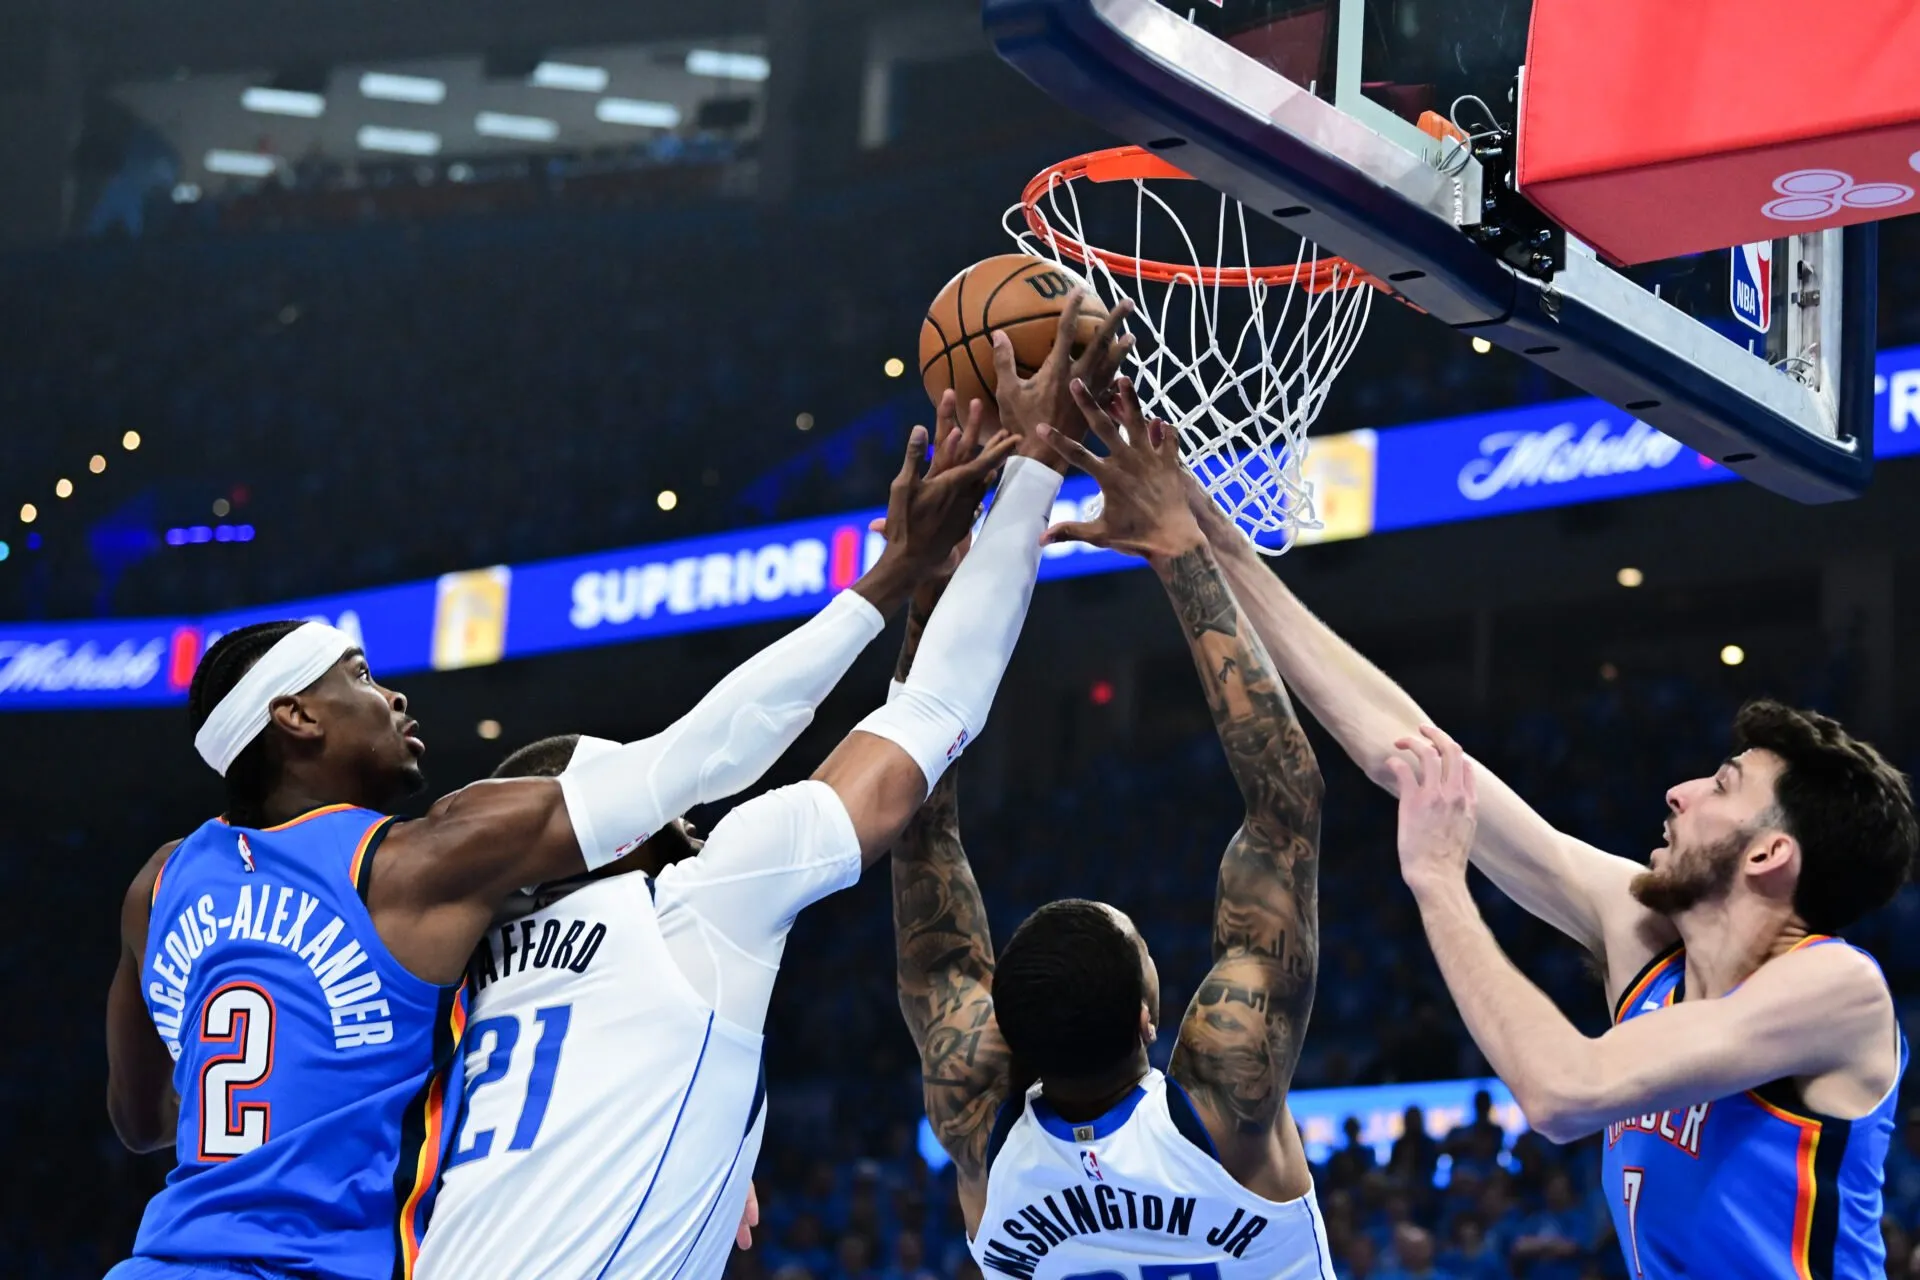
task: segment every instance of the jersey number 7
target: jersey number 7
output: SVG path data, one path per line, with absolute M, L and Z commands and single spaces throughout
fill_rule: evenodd
M 492 1149 L 496 1131 L 488 1129 L 466 1134 L 473 1095 L 482 1087 L 497 1082 L 508 1073 L 521 1030 L 519 1018 L 510 1015 L 484 1019 L 467 1027 L 470 1063 L 475 1054 L 485 1053 L 484 1063 L 478 1071 L 470 1071 L 463 1092 L 460 1124 L 447 1168 L 486 1157 Z M 536 1009 L 532 1018 L 539 1028 L 526 1095 L 507 1150 L 531 1149 L 545 1116 L 564 1040 L 570 1024 L 571 1006 L 567 1004 Z

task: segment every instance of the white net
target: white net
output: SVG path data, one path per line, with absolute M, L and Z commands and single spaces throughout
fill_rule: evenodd
M 1262 267 L 1255 261 L 1246 212 L 1239 202 L 1219 194 L 1212 252 L 1202 256 L 1198 241 L 1155 182 L 1194 184 L 1149 154 L 1123 148 L 1121 173 L 1150 171 L 1127 179 L 1133 188 L 1131 253 L 1089 246 L 1076 179 L 1118 182 L 1061 165 L 1030 186 L 1023 202 L 1009 210 L 1004 225 L 1023 250 L 1085 277 L 1109 308 L 1130 297 L 1136 309 L 1128 324 L 1136 339 L 1127 370 L 1147 413 L 1175 425 L 1186 465 L 1263 553 L 1277 555 L 1291 548 L 1303 531 L 1318 529 L 1311 482 L 1302 474 L 1308 453 L 1307 432 L 1322 408 L 1331 385 L 1357 348 L 1376 292 L 1350 263 L 1327 257 L 1302 239 L 1291 267 Z M 1090 194 L 1112 222 L 1119 192 Z M 1168 245 L 1165 259 L 1146 258 L 1148 245 Z

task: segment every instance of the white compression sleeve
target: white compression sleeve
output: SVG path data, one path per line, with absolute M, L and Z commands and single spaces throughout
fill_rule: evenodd
M 927 623 L 907 681 L 882 707 L 861 721 L 857 728 L 895 742 L 918 763 L 930 789 L 982 727 L 1026 616 L 1041 555 L 1040 541 L 1062 482 L 1061 474 L 1033 459 L 1015 458 L 1007 463 L 999 491 L 975 541 Z
M 884 628 L 885 620 L 869 602 L 851 590 L 842 592 L 808 622 L 754 656 L 719 683 L 691 711 L 660 734 L 604 752 L 570 766 L 558 779 L 575 833 L 589 869 L 602 866 L 630 850 L 694 805 L 724 798 L 752 784 L 793 743 L 855 659 Z

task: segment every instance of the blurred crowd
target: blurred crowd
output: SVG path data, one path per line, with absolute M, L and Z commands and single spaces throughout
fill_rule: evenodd
M 950 1170 L 921 1142 L 917 1062 L 895 1005 L 888 877 L 880 870 L 801 916 L 768 1025 L 769 1132 L 757 1177 L 764 1217 L 752 1252 L 735 1256 L 731 1276 L 788 1280 L 909 1280 L 971 1276 Z M 48 813 L 5 850 L 17 900 L 35 908 L 0 937 L 0 962 L 26 982 L 25 1024 L 0 1043 L 0 1120 L 15 1156 L 0 1174 L 0 1274 L 42 1280 L 95 1276 L 126 1249 L 144 1202 L 170 1163 L 166 1156 L 131 1158 L 119 1149 L 104 1118 L 100 1002 L 114 952 L 118 887 L 148 845 L 187 819 L 177 813 Z M 1000 939 L 1037 904 L 1066 894 L 1100 895 L 1133 914 L 1154 954 L 1163 979 L 1163 1026 L 1170 1026 L 1208 965 L 1212 882 L 1240 806 L 1211 732 L 1180 733 L 1150 748 L 1103 754 L 1063 784 L 970 805 L 963 771 L 961 826 Z M 1315 1175 L 1341 1280 L 1590 1280 L 1623 1275 L 1599 1188 L 1595 1141 L 1558 1149 L 1529 1134 L 1508 1146 L 1484 1115 L 1451 1133 L 1430 1134 L 1413 1114 L 1383 1161 L 1351 1131 Z M 1382 887 L 1395 884 L 1392 805 L 1323 741 L 1329 800 L 1323 837 L 1320 988 L 1296 1083 L 1303 1088 L 1471 1077 L 1488 1071 L 1454 1013 L 1406 896 Z M 1631 853 L 1645 846 L 1663 786 L 1707 770 L 1724 752 L 1733 694 L 1678 678 L 1625 676 L 1462 729 L 1467 743 L 1558 824 L 1601 845 Z M 1605 1026 L 1602 991 L 1575 947 L 1482 885 L 1483 908 L 1512 957 L 1590 1032 Z M 1905 1023 L 1920 1009 L 1920 891 L 1913 888 L 1850 935 L 1877 955 L 1892 981 Z M 1920 1095 L 1888 1161 L 1887 1231 L 1893 1275 L 1905 1278 L 1920 1230 Z M 1163 1032 L 1154 1060 L 1163 1067 L 1173 1037 Z

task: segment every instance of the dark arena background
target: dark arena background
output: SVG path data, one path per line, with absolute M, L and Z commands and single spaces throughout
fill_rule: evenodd
M 269 616 L 321 617 L 364 635 L 372 663 L 420 717 L 433 795 L 484 776 L 510 748 L 556 732 L 645 737 L 850 579 L 910 426 L 931 420 L 913 356 L 927 302 L 967 262 L 1010 250 L 999 218 L 1042 165 L 1111 142 L 997 59 L 968 0 L 703 0 L 699 3 L 3 0 L 0 29 L 0 859 L 12 903 L 0 940 L 9 1033 L 0 1038 L 0 1276 L 92 1280 L 124 1257 L 173 1154 L 128 1155 L 108 1124 L 103 1009 L 127 883 L 154 850 L 220 811 L 222 789 L 193 753 L 183 690 L 208 634 Z M 1527 363 L 1383 301 L 1314 432 L 1368 445 L 1340 536 L 1276 562 L 1297 593 L 1563 830 L 1637 858 L 1657 842 L 1665 788 L 1715 769 L 1735 707 L 1760 694 L 1832 712 L 1910 773 L 1920 761 L 1920 681 L 1908 667 L 1920 620 L 1920 221 L 1881 225 L 1876 478 L 1859 501 L 1803 507 L 1743 482 Z M 1333 1256 L 1343 1280 L 1587 1280 L 1627 1276 L 1599 1182 L 1599 1139 L 1555 1147 L 1533 1133 L 1497 1081 L 1479 1121 L 1471 1099 L 1491 1073 L 1456 1014 L 1396 870 L 1394 805 L 1310 725 L 1326 777 L 1319 991 L 1295 1086 Z M 1169 1025 L 1207 968 L 1215 865 L 1242 812 L 1176 621 L 1138 562 L 1078 551 L 1049 558 L 990 726 L 959 768 L 965 838 L 999 938 L 1051 897 L 1099 896 L 1132 913 L 1160 965 Z M 898 1013 L 886 868 L 800 916 L 767 1025 L 768 1133 L 756 1174 L 762 1224 L 727 1276 L 867 1280 L 973 1277 L 949 1162 L 923 1126 L 918 1059 Z M 1591 1033 L 1606 1026 L 1605 998 L 1577 948 L 1476 879 L 1483 910 L 1513 960 Z M 1920 1277 L 1920 1096 L 1909 1091 L 1886 1166 L 1888 1274 Z M 884 690 L 898 626 L 863 658 L 765 783 L 801 779 Z M 1847 932 L 1885 967 L 1904 1026 L 1920 1006 L 1920 889 Z M 739 567 L 731 588 L 694 591 L 691 564 L 720 555 Z

